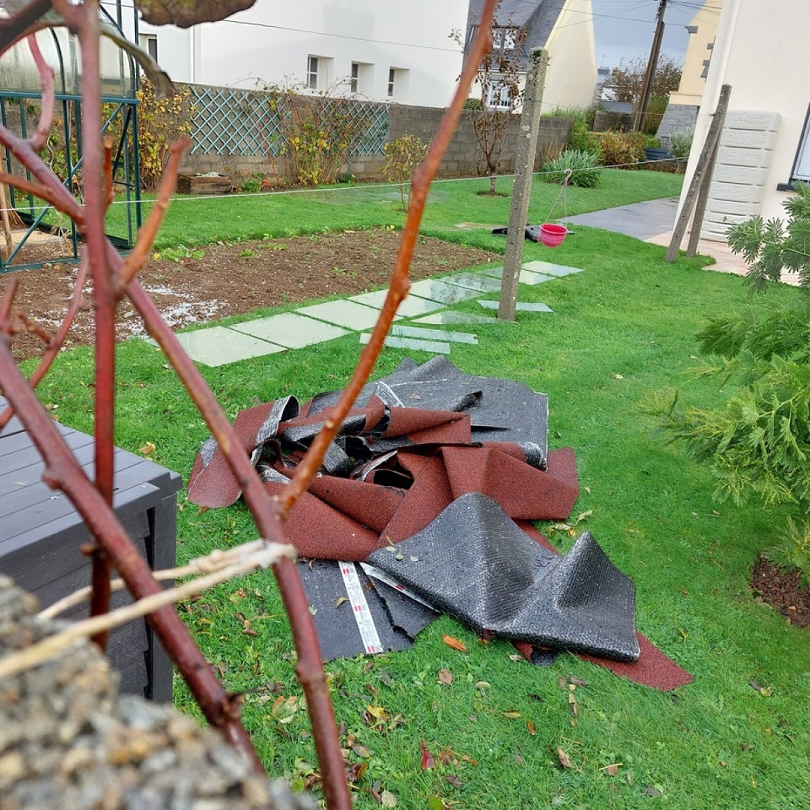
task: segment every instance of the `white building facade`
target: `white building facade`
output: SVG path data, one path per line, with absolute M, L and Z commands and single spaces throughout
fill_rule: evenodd
M 407 0 L 257 0 L 253 7 L 226 20 L 182 29 L 170 26 L 156 27 L 140 22 L 138 33 L 140 45 L 151 52 L 174 81 L 243 88 L 293 84 L 341 95 L 355 94 L 372 100 L 444 108 L 451 99 L 462 66 L 462 49 L 451 37 L 453 30 L 465 30 L 468 0 Z M 126 35 L 133 37 L 131 18 L 124 19 Z M 115 3 L 106 3 L 113 15 Z

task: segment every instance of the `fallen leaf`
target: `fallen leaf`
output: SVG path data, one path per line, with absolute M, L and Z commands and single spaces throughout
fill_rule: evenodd
M 135 6 L 140 10 L 143 20 L 153 25 L 163 25 L 172 24 L 184 29 L 199 23 L 219 21 L 235 13 L 250 8 L 256 0 L 199 0 L 179 3 L 168 0 L 136 0 Z
M 613 378 L 618 380 L 622 380 L 624 379 L 623 375 L 619 374 L 615 374 L 614 373 Z
M 340 607 L 340 605 L 347 601 L 347 597 L 342 596 L 337 599 L 336 603 L 336 607 Z
M 438 797 L 428 797 L 428 810 L 445 810 L 446 804 Z
M 351 750 L 358 756 L 365 759 L 371 756 L 371 752 L 366 746 L 359 744 L 355 744 L 351 746 Z
M 422 770 L 432 769 L 435 765 L 435 761 L 424 740 L 420 741 L 421 761 L 421 766 Z
M 572 684 L 583 687 L 588 687 L 590 682 L 585 681 L 574 676 L 569 676 L 568 680 Z
M 663 793 L 659 789 L 652 785 L 649 785 L 641 794 L 653 798 L 659 798 L 663 796 Z
M 349 783 L 355 783 L 359 781 L 367 770 L 368 763 L 366 762 L 352 764 L 346 771 L 346 778 Z
M 395 796 L 391 792 L 387 790 L 383 790 L 381 794 L 381 799 L 380 803 L 382 807 L 393 808 L 397 806 L 397 800 Z
M 522 716 L 520 712 L 516 711 L 507 711 L 502 714 L 508 719 L 517 719 Z
M 453 637 L 448 635 L 443 635 L 443 642 L 448 646 L 460 652 L 468 653 L 468 650 L 464 643 L 457 639 Z
M 152 441 L 148 441 L 139 448 L 139 452 L 144 455 L 151 454 L 155 449 L 156 451 L 156 446 Z
M 298 696 L 291 696 L 287 698 L 280 696 L 275 701 L 271 710 L 271 713 L 274 719 L 281 724 L 285 725 L 292 722 L 298 710 Z
M 570 707 L 571 714 L 574 718 L 578 717 L 578 704 L 575 695 L 571 692 L 569 692 L 568 699 Z
M 513 654 L 509 655 L 510 660 L 511 660 L 515 662 L 525 661 L 526 659 L 522 656 L 518 654 Z
M 573 767 L 571 762 L 567 754 L 561 747 L 557 747 L 557 752 L 559 763 L 562 768 L 569 769 Z
M 446 685 L 451 685 L 453 682 L 453 674 L 448 670 L 443 668 L 439 670 L 438 677 L 438 683 Z
M 454 787 L 460 788 L 462 784 L 461 780 L 458 775 L 454 774 L 450 774 L 445 776 L 446 781 Z
M 393 680 L 390 674 L 387 670 L 381 670 L 379 673 L 379 678 L 382 683 L 389 688 L 392 687 Z
M 527 728 L 530 734 L 530 735 L 535 736 L 536 734 L 536 728 L 534 724 L 531 720 L 527 720 Z
M 619 766 L 622 763 L 614 763 L 599 769 L 604 771 L 608 775 L 612 777 L 617 775 Z

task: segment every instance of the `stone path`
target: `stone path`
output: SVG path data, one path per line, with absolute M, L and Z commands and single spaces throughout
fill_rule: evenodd
M 382 290 L 315 305 L 303 306 L 294 311 L 257 319 L 226 327 L 218 326 L 177 334 L 178 339 L 192 360 L 211 367 L 314 345 L 358 331 L 360 343 L 367 343 L 388 291 Z M 500 292 L 502 266 L 474 271 L 463 271 L 446 276 L 439 280 L 427 279 L 412 284 L 410 294 L 399 307 L 394 324 L 385 342 L 386 346 L 449 354 L 456 343 L 476 345 L 479 341 L 474 333 L 427 328 L 431 326 L 506 323 L 493 317 L 453 310 L 455 304 L 476 299 L 484 309 L 498 309 L 498 301 L 481 298 Z M 579 273 L 581 269 L 539 261 L 524 263 L 519 283 L 531 286 Z M 517 303 L 520 311 L 552 313 L 548 305 L 537 303 L 527 304 Z M 413 325 L 401 325 L 402 319 L 409 319 Z

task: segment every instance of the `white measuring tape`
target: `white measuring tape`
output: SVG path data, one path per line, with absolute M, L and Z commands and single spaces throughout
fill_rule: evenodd
M 419 603 L 435 611 L 435 607 L 379 569 L 366 563 L 360 562 L 361 567 L 368 576 L 382 582 L 406 596 Z
M 384 651 L 359 578 L 354 563 L 350 562 L 338 561 L 348 597 L 362 640 L 365 652 L 369 654 L 380 653 Z

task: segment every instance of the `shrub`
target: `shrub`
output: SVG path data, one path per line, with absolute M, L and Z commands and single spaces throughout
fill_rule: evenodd
M 775 565 L 788 572 L 796 570 L 800 571 L 799 586 L 804 587 L 810 586 L 810 526 L 806 521 L 797 526 L 789 516 L 787 523 L 787 528 L 780 533 L 781 542 L 765 551 L 766 558 Z
M 387 180 L 398 183 L 400 192 L 403 210 L 407 210 L 410 200 L 412 187 L 411 180 L 413 173 L 425 158 L 429 146 L 416 136 L 408 134 L 387 143 L 384 147 L 385 160 L 382 166 L 382 172 Z
M 601 171 L 599 158 L 590 152 L 579 150 L 565 150 L 557 158 L 547 161 L 543 166 L 543 171 L 548 173 L 543 178 L 545 182 L 556 183 L 562 182 L 568 169 L 573 171 L 569 184 L 592 189 L 601 183 Z
M 671 133 L 670 140 L 670 152 L 677 160 L 687 160 L 692 146 L 694 131 L 679 131 Z
M 566 150 L 583 151 L 598 154 L 599 146 L 596 136 L 591 132 L 596 108 L 592 107 L 586 110 L 580 109 L 565 109 L 561 108 L 544 114 L 549 117 L 566 117 L 572 119 L 572 127 L 565 148 Z
M 621 168 L 635 169 L 644 159 L 644 134 L 637 132 L 620 133 L 616 132 L 606 132 L 596 134 L 600 147 L 603 166 L 613 166 Z

